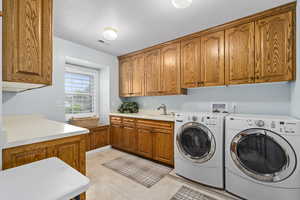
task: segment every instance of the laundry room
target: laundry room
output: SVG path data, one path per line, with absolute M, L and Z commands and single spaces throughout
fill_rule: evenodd
M 108 0 L 0 0 L 1 40 L 1 68 L 0 145 L 0 199 L 15 200 L 240 200 L 300 200 L 300 42 L 300 5 L 297 0 L 253 0 L 249 1 L 229 0 Z

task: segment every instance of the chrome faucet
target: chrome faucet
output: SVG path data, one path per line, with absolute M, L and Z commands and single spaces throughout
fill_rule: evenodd
M 156 109 L 159 110 L 163 109 L 163 114 L 161 115 L 167 115 L 167 106 L 164 104 L 162 104 Z

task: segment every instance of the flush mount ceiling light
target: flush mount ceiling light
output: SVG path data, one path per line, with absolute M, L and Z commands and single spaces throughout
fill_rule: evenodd
M 172 4 L 177 8 L 187 8 L 188 7 L 192 4 L 192 0 L 172 0 Z
M 118 36 L 117 33 L 118 32 L 117 29 L 110 27 L 106 27 L 103 32 L 103 37 L 107 40 L 111 41 L 116 40 Z

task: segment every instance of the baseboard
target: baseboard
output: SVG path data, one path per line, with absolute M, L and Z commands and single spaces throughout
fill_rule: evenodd
M 103 147 L 93 150 L 86 152 L 86 154 L 91 154 L 99 152 L 102 152 L 112 148 L 111 145 L 110 145 Z

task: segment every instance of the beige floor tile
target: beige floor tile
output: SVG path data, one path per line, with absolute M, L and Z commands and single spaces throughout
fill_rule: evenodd
M 220 200 L 231 200 L 235 199 L 228 195 L 224 195 L 220 192 L 193 182 L 188 181 L 180 177 L 169 175 L 160 180 L 160 181 L 150 188 L 147 188 L 142 185 L 101 165 L 108 161 L 118 158 L 127 154 L 113 149 L 109 149 L 104 151 L 90 154 L 87 155 L 87 175 L 91 181 L 91 186 L 87 193 L 87 200 L 168 200 L 184 185 L 208 194 L 213 195 Z

